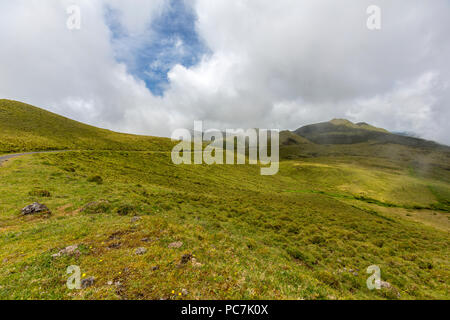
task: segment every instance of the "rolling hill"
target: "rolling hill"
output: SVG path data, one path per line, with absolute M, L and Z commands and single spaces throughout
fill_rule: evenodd
M 366 123 L 355 124 L 347 120 L 337 119 L 327 122 L 304 126 L 292 132 L 284 131 L 280 133 L 280 154 L 283 159 L 292 159 L 330 157 L 351 157 L 355 159 L 378 158 L 411 170 L 420 175 L 448 180 L 450 169 L 450 147 L 418 138 L 391 133 L 384 129 L 374 127 Z
M 412 147 L 433 148 L 443 147 L 434 142 L 408 136 L 395 134 L 391 133 L 384 129 L 374 127 L 366 123 L 359 123 L 355 124 L 345 119 L 334 119 L 332 121 L 304 126 L 294 131 L 294 133 L 318 144 L 351 144 L 367 142 L 378 143 L 389 143 Z
M 167 139 L 125 135 L 84 125 L 24 104 L 2 101 L 0 110 L 0 144 L 5 151 L 49 149 L 75 149 L 71 151 L 28 155 L 12 159 L 0 164 L 0 299 L 290 299 L 449 299 L 450 259 L 450 174 L 447 148 L 432 144 L 414 145 L 372 140 L 389 133 L 366 124 L 351 124 L 341 121 L 297 133 L 283 131 L 280 138 L 282 159 L 279 174 L 261 177 L 259 165 L 174 165 L 169 152 L 152 152 L 167 147 Z M 349 136 L 360 134 L 371 139 L 341 144 L 320 144 L 329 131 L 333 137 L 342 125 Z M 67 266 L 80 266 L 82 279 L 91 279 L 80 291 L 66 288 Z M 366 269 L 372 265 L 379 265 L 384 286 L 381 290 L 368 290 Z M 45 204 L 52 213 L 21 216 L 21 209 L 34 202 Z M 323 136 L 314 142 L 307 137 Z M 71 254 L 66 248 L 75 248 Z
M 47 111 L 30 105 L 15 101 L 9 100 L 0 100 L 0 153 L 5 153 L 29 151 L 60 150 L 141 150 L 170 151 L 173 145 L 169 139 L 118 133 L 83 124 Z

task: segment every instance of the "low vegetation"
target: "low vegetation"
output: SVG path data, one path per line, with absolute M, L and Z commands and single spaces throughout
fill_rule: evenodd
M 178 166 L 171 164 L 170 154 L 141 152 L 84 151 L 33 155 L 18 158 L 4 165 L 0 171 L 1 186 L 0 239 L 0 298 L 93 299 L 220 299 L 263 299 L 448 298 L 449 243 L 448 239 L 449 211 L 433 211 L 445 224 L 445 229 L 433 227 L 433 219 L 427 224 L 395 212 L 399 208 L 418 215 L 422 212 L 413 205 L 427 207 L 440 202 L 428 186 L 449 190 L 442 182 L 409 177 L 408 171 L 387 172 L 365 166 L 356 167 L 342 159 L 322 159 L 282 162 L 278 176 L 261 177 L 256 166 Z M 94 286 L 78 291 L 67 290 L 65 283 L 67 279 L 66 268 L 70 265 L 79 265 L 85 277 L 95 277 Z M 392 289 L 369 291 L 366 286 L 366 268 L 374 264 L 380 266 L 383 280 L 392 284 Z M 20 217 L 18 209 L 37 199 L 48 206 L 54 212 L 49 218 L 35 217 Z M 399 200 L 387 199 L 395 205 L 390 212 L 357 196 L 364 190 L 370 190 L 370 198 L 386 201 L 391 189 Z M 53 254 L 70 245 L 79 245 L 81 255 L 52 258 Z M 195 262 L 180 263 L 185 254 L 195 256 Z M 89 182 L 89 176 L 102 176 L 103 184 Z M 34 194 L 35 189 L 46 189 L 52 196 Z M 141 247 L 147 248 L 146 254 L 136 255 L 135 250 Z M 181 248 L 169 248 L 169 243 L 182 242 Z M 352 190 L 346 185 L 359 177 L 359 184 L 354 182 Z M 178 295 L 185 288 L 189 295 Z M 71 165 L 75 171 L 64 170 Z M 385 183 L 395 178 L 395 184 Z
M 28 151 L 63 150 L 139 150 L 170 151 L 173 145 L 170 139 L 141 136 L 118 133 L 86 125 L 49 112 L 42 109 L 19 102 L 10 100 L 0 100 L 0 154 Z
M 85 150 L 27 155 L 4 162 L 0 168 L 0 299 L 449 299 L 449 236 L 450 224 L 449 207 L 450 191 L 446 155 L 437 151 L 424 161 L 415 163 L 409 158 L 389 158 L 386 153 L 362 155 L 371 148 L 367 144 L 358 155 L 348 151 L 355 146 L 321 146 L 289 133 L 293 141 L 283 144 L 282 151 L 286 160 L 281 161 L 279 174 L 272 176 L 260 176 L 260 167 L 251 165 L 173 165 L 169 152 L 125 150 Z M 68 290 L 67 285 L 67 266 L 78 265 L 86 284 L 82 290 Z M 382 280 L 389 284 L 380 290 L 368 290 L 366 268 L 372 265 L 380 266 Z M 20 214 L 20 209 L 33 202 L 45 204 L 52 212 L 50 216 Z

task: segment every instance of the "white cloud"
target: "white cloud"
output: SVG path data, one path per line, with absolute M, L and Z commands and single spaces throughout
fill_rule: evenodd
M 172 129 L 193 125 L 193 120 L 203 120 L 212 127 L 274 127 L 294 129 L 304 124 L 339 117 L 368 122 L 395 131 L 414 131 L 428 138 L 450 143 L 449 111 L 450 47 L 447 34 L 450 29 L 450 6 L 447 0 L 423 1 L 417 0 L 375 1 L 382 10 L 382 30 L 370 32 L 366 27 L 366 9 L 373 1 L 328 0 L 294 1 L 193 0 L 185 2 L 192 5 L 198 17 L 197 32 L 211 51 L 195 66 L 188 68 L 176 64 L 168 73 L 170 82 L 163 98 L 152 95 L 143 81 L 132 76 L 124 64 L 117 62 L 117 56 L 131 54 L 127 47 L 152 38 L 150 25 L 168 2 L 163 0 L 140 1 L 139 6 L 129 1 L 118 0 L 106 1 L 0 0 L 0 93 L 4 97 L 25 101 L 91 124 L 131 132 L 170 136 Z M 130 36 L 122 43 L 114 43 L 105 16 L 105 3 L 118 12 L 117 18 Z M 66 5 L 78 3 L 82 10 L 82 30 L 72 31 L 66 29 Z M 178 49 L 183 51 L 183 39 L 178 39 Z M 147 72 L 152 72 L 150 60 Z
M 145 33 L 154 17 L 161 13 L 167 3 L 163 0 L 139 1 L 139 4 L 131 4 L 129 0 L 108 0 L 103 2 L 118 13 L 118 20 L 128 33 L 135 36 Z
M 370 119 L 374 125 L 385 126 L 396 129 L 401 132 L 407 132 L 413 128 L 415 133 L 433 140 L 445 141 L 447 132 L 444 130 L 438 130 L 440 118 L 449 116 L 448 107 L 443 110 L 435 108 L 440 100 L 441 95 L 445 93 L 440 86 L 441 81 L 438 73 L 428 72 L 408 82 L 400 82 L 389 92 L 366 99 L 355 101 L 354 105 L 347 111 L 347 117 L 354 120 L 359 119 Z

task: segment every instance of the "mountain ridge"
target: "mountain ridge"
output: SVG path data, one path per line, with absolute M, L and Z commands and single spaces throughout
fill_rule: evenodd
M 173 144 L 169 138 L 164 138 L 127 134 L 99 128 L 79 122 L 34 106 L 13 100 L 0 99 L 0 148 L 0 152 L 7 153 L 15 152 L 34 151 L 78 149 L 91 150 L 95 149 L 114 150 L 129 150 L 142 151 L 146 150 L 157 151 L 170 151 Z
M 364 143 L 365 142 L 392 143 L 412 147 L 431 148 L 448 147 L 448 146 L 432 141 L 410 136 L 396 134 L 388 131 L 382 128 L 378 128 L 364 122 L 354 123 L 345 119 L 334 119 L 330 121 L 307 125 L 295 130 L 292 132 L 314 143 L 322 145 L 332 144 L 331 145 Z
M 161 151 L 170 151 L 174 144 L 169 138 L 127 134 L 99 128 L 79 122 L 57 114 L 19 101 L 0 99 L 0 152 L 7 153 L 33 151 L 60 150 L 76 149 L 83 150 L 101 149 L 108 150 Z M 391 144 L 422 149 L 428 149 L 450 151 L 448 146 L 419 138 L 392 133 L 382 128 L 378 128 L 365 122 L 354 123 L 346 119 L 334 119 L 330 121 L 307 125 L 293 131 L 285 130 L 280 132 L 280 146 L 293 148 L 301 146 L 308 149 L 320 148 L 320 146 L 333 145 L 337 147 L 346 145 L 355 147 L 359 144 Z

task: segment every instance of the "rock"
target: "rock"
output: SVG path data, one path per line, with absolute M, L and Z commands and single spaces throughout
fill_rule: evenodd
M 191 261 L 192 265 L 195 267 L 202 267 L 202 264 L 197 261 L 196 258 L 192 258 Z
M 153 266 L 152 269 L 152 271 L 155 271 L 159 270 L 159 266 Z
M 76 254 L 74 255 L 79 255 L 81 254 L 79 250 L 78 249 L 78 245 L 71 245 L 73 246 L 69 246 L 61 250 L 57 253 L 52 255 L 53 258 L 59 257 L 63 255 L 66 255 L 70 256 Z
M 109 281 L 108 280 L 107 285 L 112 286 L 113 285 L 113 281 Z
M 192 258 L 192 254 L 186 254 L 182 256 L 181 260 L 181 264 L 185 264 L 189 262 Z
M 390 283 L 389 282 L 381 281 L 380 282 L 381 289 L 382 288 L 390 289 L 392 287 Z
M 187 289 L 182 289 L 181 292 L 183 296 L 187 296 L 189 293 Z
M 183 242 L 179 241 L 175 242 L 173 242 L 168 245 L 169 248 L 180 248 L 183 244 Z
M 146 253 L 147 251 L 147 249 L 143 247 L 139 247 L 141 248 L 137 248 L 135 251 L 135 254 L 140 255 L 142 255 Z
M 136 223 L 136 222 L 141 220 L 142 218 L 138 216 L 136 216 L 132 218 L 131 221 L 132 223 Z
M 85 289 L 93 285 L 95 280 L 95 278 L 93 277 L 88 277 L 88 278 L 81 280 L 81 286 L 84 290 Z
M 48 207 L 42 204 L 36 202 L 32 204 L 25 207 L 21 210 L 21 214 L 23 215 L 42 214 L 46 214 L 50 215 L 52 213 L 51 212 Z

